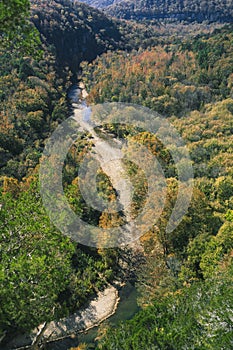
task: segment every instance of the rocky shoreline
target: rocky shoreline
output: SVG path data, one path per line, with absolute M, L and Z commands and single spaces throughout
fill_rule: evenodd
M 39 338 L 39 343 L 45 343 L 66 338 L 74 334 L 81 333 L 97 326 L 115 313 L 120 299 L 117 287 L 110 285 L 102 291 L 98 293 L 97 297 L 90 302 L 88 307 L 82 309 L 70 316 L 60 319 L 60 320 L 42 324 L 32 331 L 32 333 L 28 335 L 17 336 L 5 349 L 10 350 L 16 349 L 19 350 L 36 348 Z

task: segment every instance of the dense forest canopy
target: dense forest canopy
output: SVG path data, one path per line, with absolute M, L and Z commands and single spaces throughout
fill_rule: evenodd
M 114 281 L 125 282 L 130 279 L 139 292 L 138 302 L 142 310 L 131 320 L 114 327 L 108 327 L 100 332 L 94 344 L 80 345 L 80 348 L 115 349 L 228 349 L 232 348 L 232 325 L 233 189 L 233 39 L 232 24 L 210 33 L 195 35 L 191 31 L 187 37 L 173 34 L 180 31 L 180 24 L 176 24 L 173 32 L 169 33 L 162 28 L 114 19 L 84 4 L 66 0 L 32 0 L 30 14 L 28 0 L 1 1 L 0 92 L 1 107 L 0 128 L 0 278 L 0 347 L 4 349 L 9 340 L 19 334 L 30 331 L 40 323 L 68 315 L 87 303 L 98 292 Z M 98 249 L 82 246 L 63 236 L 51 222 L 43 206 L 38 178 L 39 162 L 47 139 L 61 122 L 72 114 L 67 92 L 73 82 L 77 82 L 77 77 L 83 81 L 89 94 L 86 103 L 125 102 L 143 106 L 161 114 L 174 125 L 187 144 L 194 170 L 195 185 L 189 209 L 179 226 L 171 234 L 165 230 L 177 196 L 179 181 L 171 154 L 157 138 L 146 131 L 112 124 L 104 124 L 104 132 L 130 143 L 136 142 L 146 147 L 159 161 L 163 168 L 167 189 L 164 208 L 157 223 L 140 240 L 143 258 L 127 247 L 120 249 Z M 107 10 L 123 18 L 157 18 L 166 15 L 184 21 L 232 21 L 232 3 L 228 1 L 140 1 L 118 4 Z M 92 146 L 91 136 L 87 133 L 77 139 L 67 155 L 63 170 L 63 184 L 66 197 L 71 207 L 83 220 L 103 228 L 108 228 L 123 222 L 122 216 L 97 211 L 86 204 L 79 187 L 79 164 Z M 140 211 L 145 201 L 148 185 L 144 174 L 133 162 L 125 162 L 124 167 L 134 187 L 130 212 L 133 218 Z M 116 192 L 108 176 L 100 169 L 96 178 L 99 195 L 112 201 L 117 199 Z M 88 1 L 90 5 L 100 6 L 111 5 L 110 2 Z
M 3 48 L 6 50 L 20 51 L 21 53 L 28 54 L 32 55 L 32 53 L 37 54 L 35 52 L 39 42 L 39 37 L 38 33 L 35 29 L 31 24 L 29 20 L 29 12 L 30 4 L 29 0 L 10 0 L 12 1 L 3 0 L 0 4 L 0 29 L 1 49 Z
M 146 19 L 150 20 L 167 19 L 174 21 L 199 22 L 206 21 L 215 22 L 213 21 L 228 22 L 232 22 L 233 18 L 233 6 L 230 0 L 205 1 L 203 0 L 152 0 L 126 0 L 112 5 L 107 8 L 107 13 L 117 17 L 128 19 L 135 19 L 139 20 Z
M 0 21 L 1 19 L 0 26 L 0 31 L 5 33 L 10 31 L 14 31 L 16 27 L 25 23 L 26 16 L 29 14 L 29 10 L 30 4 L 29 0 L 9 1 L 3 0 L 0 5 Z

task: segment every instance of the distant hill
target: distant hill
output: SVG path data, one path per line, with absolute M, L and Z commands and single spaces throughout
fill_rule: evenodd
M 207 21 L 212 22 L 233 22 L 233 4 L 232 0 L 155 0 L 124 0 L 113 4 L 106 9 L 106 12 L 114 16 L 119 18 L 140 20 L 144 19 L 151 20 L 166 19 L 174 21 L 199 22 Z M 98 1 L 88 1 L 92 5 Z M 98 3 L 105 3 L 106 0 L 102 2 L 99 0 Z
M 68 0 L 30 0 L 31 4 L 31 20 L 39 31 L 46 46 L 52 46 L 59 66 L 68 66 L 73 72 L 77 72 L 82 61 L 91 61 L 104 52 L 116 50 L 126 50 L 137 49 L 140 47 L 147 47 L 156 43 L 158 39 L 158 31 L 151 26 L 114 19 L 99 10 L 80 2 Z
M 48 45 L 53 45 L 56 51 L 56 56 L 60 64 L 70 66 L 73 70 L 77 70 L 81 61 L 85 60 L 90 61 L 105 51 L 123 47 L 122 39 L 122 35 L 119 30 L 117 22 L 109 18 L 103 13 L 86 5 L 67 0 L 31 0 L 32 20 L 35 25 Z
M 106 8 L 107 7 L 121 2 L 123 0 L 81 0 L 83 1 L 79 1 L 85 3 L 93 7 L 100 9 Z

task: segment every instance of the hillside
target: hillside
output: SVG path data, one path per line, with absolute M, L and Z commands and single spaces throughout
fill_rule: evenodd
M 200 22 L 206 21 L 211 22 L 233 22 L 233 3 L 229 0 L 203 1 L 205 0 L 139 0 L 126 0 L 110 6 L 106 10 L 106 12 L 116 17 L 127 19 L 144 20 L 142 19 L 151 20 L 167 20 L 171 21 Z
M 95 9 L 91 8 L 86 5 L 79 3 L 74 4 L 68 0 L 55 1 L 37 0 L 31 0 L 32 20 L 35 25 L 45 40 L 47 45 L 53 45 L 56 50 L 56 56 L 60 64 L 70 66 L 73 70 L 77 70 L 81 61 L 86 60 L 90 61 L 103 52 L 114 48 L 123 46 L 122 37 L 116 22 L 108 18 L 102 13 Z
M 73 331 L 66 347 L 60 343 L 44 344 L 40 335 L 31 349 L 66 349 L 127 350 L 156 349 L 185 350 L 232 349 L 233 212 L 233 25 L 212 31 L 223 24 L 188 23 L 199 18 L 224 21 L 232 17 L 231 2 L 207 1 L 170 1 L 150 2 L 137 0 L 138 12 L 126 2 L 134 18 L 147 19 L 155 13 L 162 18 L 158 26 L 113 18 L 85 4 L 69 0 L 31 0 L 32 9 L 29 15 L 29 0 L 4 0 L 0 5 L 0 85 L 0 242 L 0 349 L 13 349 L 8 341 L 29 332 L 40 324 L 65 317 L 84 308 L 88 312 L 91 299 L 110 285 L 119 286 L 130 284 L 141 311 L 132 316 L 136 309 L 129 315 L 123 306 L 123 314 L 132 320 L 119 323 L 120 315 L 96 327 L 94 339 L 82 340 L 77 331 Z M 59 206 L 60 194 L 41 190 L 41 182 L 48 178 L 39 177 L 39 162 L 44 160 L 53 140 L 50 136 L 72 113 L 74 106 L 76 119 L 88 132 L 70 134 L 73 143 L 64 162 L 62 172 L 62 187 L 69 206 L 81 220 L 98 231 L 96 237 L 98 248 L 85 245 L 68 237 L 73 224 Z M 194 186 L 190 205 L 178 226 L 171 232 L 166 230 L 179 194 L 181 181 L 177 167 L 177 155 L 184 152 L 183 143 L 177 148 L 166 128 L 159 129 L 168 141 L 129 121 L 143 108 L 148 111 L 148 121 L 157 122 L 157 112 L 165 117 L 164 121 L 173 125 L 185 142 L 190 155 L 194 176 Z M 80 79 L 89 95 L 85 97 L 87 105 L 114 102 L 112 119 L 101 112 L 102 126 L 96 127 L 79 113 L 79 96 L 75 95 L 77 104 L 71 106 L 70 87 L 74 84 L 73 94 Z M 139 216 L 143 210 L 146 230 L 137 242 L 138 250 L 131 246 L 111 248 L 103 248 L 113 241 L 115 228 Z M 57 219 L 68 225 L 66 233 L 57 229 L 44 207 L 43 195 L 58 208 Z M 90 186 L 90 194 L 110 203 L 111 210 L 99 210 L 82 194 L 84 181 Z M 89 153 L 97 154 L 100 149 L 98 172 L 87 171 L 85 179 L 81 177 Z M 61 166 L 59 155 L 64 151 L 63 142 L 67 140 L 60 134 L 62 143 L 61 148 L 51 159 L 47 174 L 56 185 L 58 177 L 52 173 L 54 164 Z M 114 161 L 113 156 L 118 155 L 122 144 L 130 146 L 129 151 L 135 154 L 135 158 Z M 146 171 L 152 158 L 158 161 L 164 181 L 154 177 L 154 171 Z M 156 202 L 146 207 L 148 197 L 164 200 L 164 207 L 155 223 L 158 211 Z M 135 114 L 131 104 L 124 113 L 117 113 L 117 102 L 135 104 L 137 109 Z M 130 204 L 125 183 L 128 178 L 133 188 Z M 132 308 L 131 295 L 126 291 L 125 307 Z M 147 150 L 141 162 L 138 157 L 140 148 Z M 176 21 L 184 15 L 187 19 L 188 26 Z M 189 190 L 183 191 L 183 200 L 191 194 Z M 180 161 L 179 166 L 185 171 L 187 163 Z M 165 16 L 174 23 L 165 24 Z M 88 2 L 99 7 L 100 1 Z M 122 123 L 118 123 L 118 115 L 124 118 Z M 162 191 L 163 181 L 166 186 L 166 194 Z M 167 13 L 161 12 L 165 3 Z M 113 11 L 121 5 L 113 5 Z M 151 186 L 153 180 L 158 186 Z
M 123 0 L 82 0 L 84 1 L 80 1 L 87 4 L 93 7 L 100 9 L 102 9 L 117 3 L 119 3 Z

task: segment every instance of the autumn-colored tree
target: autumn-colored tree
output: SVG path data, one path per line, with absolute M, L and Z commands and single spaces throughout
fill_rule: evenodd
M 3 179 L 3 194 L 5 194 L 10 193 L 13 197 L 17 197 L 17 195 L 19 192 L 20 187 L 19 182 L 17 179 L 13 178 L 9 178 L 5 176 Z

